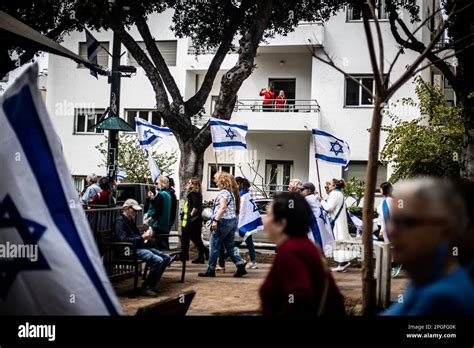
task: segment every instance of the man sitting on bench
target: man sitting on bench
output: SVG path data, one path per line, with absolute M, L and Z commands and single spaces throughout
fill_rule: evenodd
M 128 199 L 123 203 L 123 213 L 114 221 L 113 236 L 115 242 L 127 242 L 132 243 L 135 247 L 138 258 L 143 260 L 150 264 L 150 270 L 148 275 L 142 286 L 141 294 L 150 297 L 156 297 L 157 295 L 155 288 L 167 266 L 171 263 L 172 259 L 169 255 L 154 248 L 151 240 L 152 236 L 152 231 L 147 231 L 141 234 L 135 222 L 137 211 L 143 210 L 136 200 Z

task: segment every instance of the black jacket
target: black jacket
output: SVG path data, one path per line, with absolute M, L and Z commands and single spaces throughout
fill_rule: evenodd
M 176 219 L 177 211 L 177 197 L 174 189 L 173 188 L 169 188 L 168 191 L 171 197 L 171 204 L 170 221 L 170 225 L 171 227 L 174 223 Z
M 113 230 L 113 241 L 118 242 L 129 242 L 133 244 L 137 248 L 144 248 L 144 240 L 141 236 L 138 228 L 133 220 L 131 220 L 122 214 L 115 220 Z

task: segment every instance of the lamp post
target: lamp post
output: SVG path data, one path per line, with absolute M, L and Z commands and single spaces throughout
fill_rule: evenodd
M 120 66 L 121 50 L 121 43 L 116 33 L 114 33 L 113 38 L 112 61 L 112 70 L 109 78 L 109 82 L 111 86 L 110 99 L 110 103 L 106 117 L 90 128 L 109 130 L 108 139 L 107 162 L 107 175 L 110 183 L 114 183 L 116 180 L 119 138 L 119 131 L 134 131 L 133 127 L 124 120 L 119 117 L 120 107 L 120 89 L 121 77 L 129 77 L 136 72 L 136 68 L 131 66 Z M 112 194 L 115 198 L 116 194 L 115 190 L 112 188 Z M 121 75 L 123 71 L 125 75 Z

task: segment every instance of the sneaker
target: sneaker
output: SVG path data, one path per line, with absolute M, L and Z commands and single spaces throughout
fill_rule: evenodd
M 217 272 L 225 273 L 225 267 L 226 266 L 222 267 L 218 265 L 217 265 L 215 269 L 216 273 Z
M 208 270 L 210 269 L 206 270 L 206 272 L 198 273 L 198 276 L 201 277 L 215 277 L 215 270 Z
M 249 262 L 246 267 L 246 268 L 253 269 L 257 269 L 258 267 L 256 262 Z
M 330 269 L 334 272 L 345 272 L 346 270 L 350 265 L 350 263 L 348 262 L 344 265 L 338 265 L 337 267 Z
M 142 296 L 149 297 L 157 297 L 158 295 L 157 293 L 150 288 L 146 287 L 142 288 L 140 293 Z
M 241 277 L 246 274 L 247 274 L 247 271 L 245 269 L 246 264 L 241 264 L 237 266 L 237 270 L 234 274 L 233 277 Z

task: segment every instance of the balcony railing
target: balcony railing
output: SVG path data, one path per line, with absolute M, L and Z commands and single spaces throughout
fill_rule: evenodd
M 277 107 L 274 103 L 267 107 L 265 107 L 265 111 L 272 112 L 279 112 L 283 113 L 286 112 L 311 113 L 315 113 L 320 111 L 320 107 L 318 103 L 315 99 L 307 100 L 291 99 L 287 99 L 287 105 L 282 105 L 282 107 Z M 234 112 L 245 111 L 260 112 L 264 112 L 263 103 L 263 99 L 239 99 L 236 104 L 234 108 Z M 211 115 L 202 114 L 200 115 L 196 115 L 192 117 L 192 123 L 198 127 L 202 127 L 209 119 Z M 283 114 L 280 116 L 284 116 Z
M 235 112 L 242 111 L 246 111 L 261 112 L 265 111 L 276 112 L 320 112 L 320 107 L 318 103 L 315 99 L 304 100 L 296 99 L 286 99 L 286 105 L 279 104 L 275 104 L 276 100 L 272 100 L 272 104 L 263 105 L 263 99 L 239 99 L 236 104 L 234 110 Z

